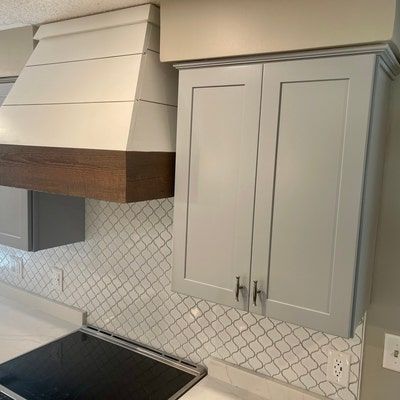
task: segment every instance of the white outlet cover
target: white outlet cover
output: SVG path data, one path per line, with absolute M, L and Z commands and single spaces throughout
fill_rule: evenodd
M 400 372 L 400 336 L 389 334 L 385 334 L 384 356 L 383 357 L 383 367 L 395 371 Z
M 21 257 L 15 256 L 10 256 L 10 260 L 9 269 L 12 274 L 22 279 L 23 277 L 23 260 Z
M 350 372 L 351 360 L 351 355 L 347 353 L 341 352 L 331 349 L 328 352 L 327 375 L 327 380 L 337 385 L 344 387 L 348 387 L 349 383 Z
M 58 268 L 52 268 L 52 285 L 55 290 L 60 293 L 63 292 L 63 270 Z

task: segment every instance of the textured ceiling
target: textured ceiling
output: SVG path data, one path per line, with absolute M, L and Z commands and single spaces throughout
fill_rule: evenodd
M 159 4 L 159 0 L 65 0 L 0 0 L 0 29 L 22 25 L 37 25 L 49 22 L 77 17 L 136 5 L 148 3 Z

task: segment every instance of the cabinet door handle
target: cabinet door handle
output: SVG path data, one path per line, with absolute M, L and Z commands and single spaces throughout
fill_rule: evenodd
M 240 276 L 236 276 L 236 281 L 235 298 L 238 303 L 239 301 L 239 296 L 240 290 L 244 288 L 244 286 L 240 285 Z
M 258 282 L 259 281 L 255 280 L 253 282 L 253 305 L 256 306 L 257 306 L 257 294 L 258 296 L 261 292 L 262 291 L 258 289 Z

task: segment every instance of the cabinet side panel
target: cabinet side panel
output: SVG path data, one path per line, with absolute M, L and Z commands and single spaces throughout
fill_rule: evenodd
M 45 249 L 73 243 L 85 240 L 85 199 L 77 197 L 65 196 L 47 193 L 37 192 L 33 192 L 33 209 L 32 207 L 34 229 L 33 242 L 33 251 Z
M 385 146 L 388 127 L 388 120 L 390 97 L 390 93 L 392 81 L 382 65 L 378 62 L 375 79 L 374 96 L 372 107 L 371 121 L 366 169 L 365 173 L 361 228 L 360 229 L 360 238 L 357 279 L 356 284 L 354 317 L 353 324 L 354 330 L 362 318 L 369 303 L 371 288 L 373 267 L 375 259 L 375 246 L 380 207 L 382 178 L 383 174 Z

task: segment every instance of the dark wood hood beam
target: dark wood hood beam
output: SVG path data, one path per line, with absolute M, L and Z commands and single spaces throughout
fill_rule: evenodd
M 167 152 L 149 152 L 102 150 L 11 145 L 0 144 L 0 185 L 15 187 L 45 192 L 91 198 L 108 201 L 126 203 L 161 198 L 172 197 L 174 192 L 175 153 Z

